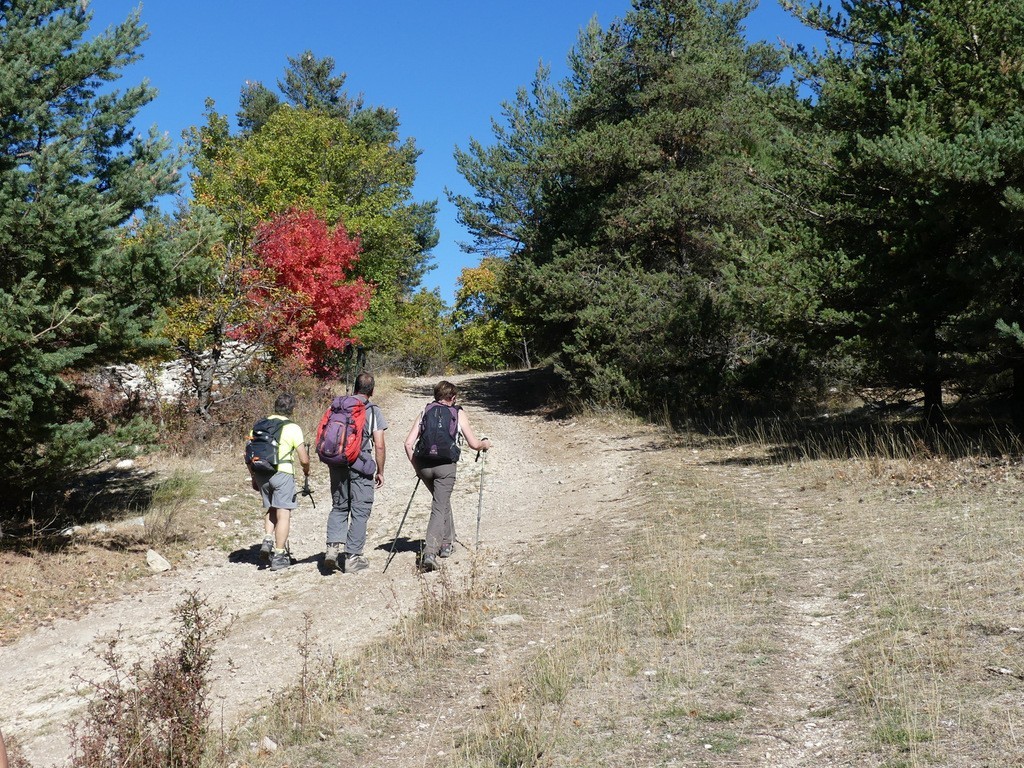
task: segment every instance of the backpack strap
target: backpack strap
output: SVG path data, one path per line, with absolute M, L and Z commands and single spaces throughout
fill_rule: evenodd
M 286 419 L 274 419 L 272 420 L 280 422 L 280 426 L 278 427 L 274 436 L 280 445 L 280 443 L 282 434 L 286 426 L 296 422 Z M 291 458 L 298 446 L 292 446 L 291 450 L 287 454 L 278 456 L 278 464 L 285 463 L 293 463 Z

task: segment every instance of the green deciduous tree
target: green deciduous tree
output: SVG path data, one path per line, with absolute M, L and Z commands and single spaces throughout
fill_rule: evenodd
M 157 196 L 173 191 L 176 181 L 175 161 L 167 155 L 167 142 L 154 131 L 140 136 L 129 122 L 156 93 L 147 83 L 116 91 L 110 87 L 122 68 L 136 60 L 146 33 L 137 13 L 102 34 L 86 40 L 91 16 L 78 1 L 10 0 L 0 3 L 0 231 L 0 390 L 0 433 L 7 447 L 0 471 L 15 488 L 73 475 L 74 470 L 109 454 L 124 443 L 112 429 L 101 435 L 98 424 L 76 418 L 76 394 L 70 375 L 136 346 L 147 322 L 134 280 L 122 281 L 126 273 L 148 283 L 146 263 L 129 264 L 133 255 L 145 261 L 152 255 L 139 251 L 129 255 L 119 251 L 119 228 L 136 212 L 150 207 Z
M 191 141 L 196 170 L 193 185 L 197 201 L 226 219 L 231 239 L 243 250 L 251 247 L 251 234 L 256 225 L 293 208 L 311 210 L 332 226 L 339 223 L 359 239 L 361 256 L 356 272 L 374 286 L 374 293 L 367 319 L 356 331 L 370 346 L 387 345 L 397 334 L 402 302 L 410 296 L 428 268 L 429 252 L 439 240 L 435 225 L 436 201 L 418 202 L 411 198 L 418 152 L 413 139 L 399 140 L 399 119 L 393 110 L 364 107 L 362 97 L 349 98 L 343 90 L 345 76 L 333 76 L 334 60 L 317 58 L 308 52 L 290 60 L 278 95 L 260 83 L 248 83 L 243 89 L 239 120 L 243 133 L 232 137 L 226 118 L 209 107 L 206 124 L 192 130 Z
M 458 278 L 454 306 L 451 313 L 454 356 L 460 365 L 478 370 L 495 370 L 517 365 L 530 366 L 529 346 L 522 334 L 522 326 L 516 322 L 516 309 L 509 299 L 505 289 L 508 284 L 507 261 L 499 257 L 489 256 L 482 259 L 478 267 L 465 267 Z

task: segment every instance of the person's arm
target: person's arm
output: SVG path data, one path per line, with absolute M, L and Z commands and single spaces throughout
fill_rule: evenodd
M 296 455 L 302 468 L 304 475 L 308 477 L 310 470 L 310 457 L 306 446 L 304 443 L 300 443 L 296 449 Z
M 384 471 L 386 455 L 386 448 L 383 430 L 374 430 L 372 434 L 374 449 L 376 468 L 374 485 L 376 489 L 382 487 L 384 483 Z
M 0 768 L 8 768 L 8 757 L 4 740 L 2 732 L 0 732 Z
M 421 413 L 414 422 L 405 440 L 404 446 L 407 457 L 410 462 L 413 462 L 413 452 L 420 433 L 422 418 Z
M 487 451 L 491 446 L 490 440 L 486 438 L 478 439 L 470 424 L 467 416 L 465 410 L 459 410 L 459 428 L 465 438 L 467 443 L 472 450 L 483 451 Z

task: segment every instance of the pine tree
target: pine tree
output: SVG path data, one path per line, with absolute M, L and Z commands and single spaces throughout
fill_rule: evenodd
M 1019 243 L 1024 219 L 1024 198 L 1021 191 L 1024 143 L 1024 4 L 1019 0 L 991 3 L 968 0 L 912 0 L 896 3 L 848 0 L 839 14 L 819 3 L 799 3 L 796 10 L 807 23 L 828 35 L 829 48 L 820 55 L 805 55 L 801 72 L 814 91 L 814 119 L 834 148 L 822 166 L 820 238 L 832 252 L 849 261 L 848 283 L 834 296 L 834 308 L 849 320 L 838 336 L 861 361 L 863 383 L 921 391 L 929 420 L 940 420 L 944 387 L 951 383 L 963 388 L 1009 366 L 1024 375 L 1021 351 L 998 332 L 997 321 L 1018 322 L 1022 317 L 1021 294 L 1024 261 Z
M 539 356 L 551 356 L 579 397 L 629 402 L 640 411 L 670 400 L 679 405 L 713 404 L 736 378 L 741 331 L 725 273 L 732 260 L 722 241 L 729 231 L 748 237 L 758 221 L 761 190 L 748 181 L 751 163 L 771 134 L 772 119 L 762 89 L 775 83 L 781 63 L 777 54 L 743 40 L 741 24 L 753 4 L 707 0 L 642 0 L 624 18 L 603 31 L 593 24 L 584 30 L 570 58 L 572 77 L 562 85 L 565 104 L 538 87 L 531 103 L 522 96 L 508 114 L 509 129 L 497 134 L 498 146 L 488 153 L 474 146 L 460 165 L 480 197 L 475 207 L 464 203 L 459 208 L 481 245 L 493 247 L 495 237 L 509 241 L 509 291 L 532 330 Z
M 6 447 L 0 470 L 15 489 L 61 477 L 108 454 L 119 444 L 116 435 L 99 434 L 98 425 L 76 419 L 74 373 L 113 357 L 136 342 L 141 327 L 128 286 L 112 284 L 110 266 L 117 259 L 119 229 L 134 213 L 151 208 L 156 197 L 174 191 L 177 175 L 165 141 L 153 129 L 148 136 L 138 136 L 130 121 L 156 93 L 147 83 L 116 91 L 111 86 L 123 68 L 134 61 L 146 34 L 136 11 L 123 23 L 91 39 L 86 38 L 91 16 L 77 0 L 8 0 L 0 3 L 0 264 L 0 392 L 0 434 Z

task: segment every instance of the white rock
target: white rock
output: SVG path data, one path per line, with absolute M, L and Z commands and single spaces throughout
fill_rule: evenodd
M 278 748 L 278 744 L 268 737 L 265 736 L 261 743 L 261 748 L 266 751 L 271 753 L 276 751 Z
M 130 459 L 124 459 L 116 462 L 115 468 L 119 470 L 126 470 L 131 469 L 135 466 L 135 462 Z
M 522 623 L 524 620 L 522 616 L 518 614 L 506 614 L 508 615 L 497 616 L 492 619 L 492 623 L 496 625 L 503 626 L 518 624 Z
M 153 549 L 149 549 L 146 555 L 146 559 L 149 566 L 154 572 L 163 572 L 171 569 L 171 564 L 162 556 Z

